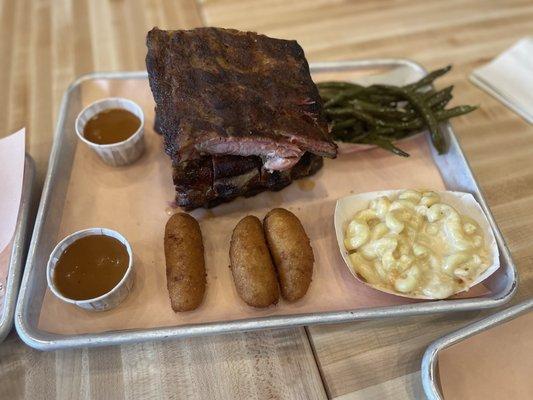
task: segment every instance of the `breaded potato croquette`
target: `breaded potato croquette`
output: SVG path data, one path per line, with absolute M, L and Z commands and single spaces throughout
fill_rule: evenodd
M 303 297 L 306 293 L 312 280 L 314 257 L 310 241 L 299 219 L 291 212 L 282 208 L 277 208 L 270 211 L 264 219 L 264 230 L 268 245 L 275 265 L 277 270 L 282 296 L 286 301 L 295 301 Z
M 236 288 L 239 295 L 248 305 L 259 308 L 263 308 L 276 303 L 279 299 L 279 292 L 276 274 L 265 238 L 261 222 L 256 216 L 247 216 L 240 221 L 234 229 L 231 240 L 230 247 L 230 254 L 231 268 Z
M 165 228 L 164 245 L 166 264 L 167 285 L 172 309 L 176 312 L 190 311 L 196 309 L 202 302 L 206 286 L 206 276 L 203 241 L 200 227 L 195 218 L 185 213 L 176 213 L 168 220 Z

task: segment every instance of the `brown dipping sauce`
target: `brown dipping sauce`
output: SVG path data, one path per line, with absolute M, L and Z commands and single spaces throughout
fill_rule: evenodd
M 103 110 L 88 120 L 84 128 L 83 134 L 85 138 L 93 143 L 100 144 L 111 144 L 121 142 L 126 140 L 130 137 L 137 131 L 141 124 L 140 119 L 130 111 L 118 108 Z
M 73 300 L 84 300 L 96 298 L 111 291 L 120 281 L 124 276 L 129 264 L 129 256 L 125 245 L 115 238 L 103 235 L 91 235 L 76 240 L 65 249 L 56 264 L 53 277 L 55 285 L 62 295 Z

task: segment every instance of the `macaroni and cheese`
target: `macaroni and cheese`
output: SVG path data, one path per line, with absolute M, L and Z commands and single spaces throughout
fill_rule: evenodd
M 450 205 L 442 202 L 438 194 L 430 191 L 422 192 L 411 190 L 406 190 L 399 193 L 396 198 L 383 196 L 371 201 L 368 208 L 358 211 L 346 227 L 344 241 L 353 270 L 371 285 L 408 295 L 423 296 L 429 298 L 446 298 L 467 288 L 490 264 L 489 255 L 480 226 L 472 219 L 459 213 Z

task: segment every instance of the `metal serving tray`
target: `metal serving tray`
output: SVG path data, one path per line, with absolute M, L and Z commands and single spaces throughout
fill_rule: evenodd
M 34 193 L 34 178 L 35 170 L 34 163 L 30 156 L 26 155 L 25 160 L 22 195 L 14 241 L 10 256 L 5 289 L 3 311 L 0 317 L 0 343 L 4 340 L 9 333 L 13 324 L 16 303 L 22 271 L 26 256 L 27 246 L 29 242 L 31 225 L 32 209 L 34 210 L 32 198 Z
M 225 321 L 170 327 L 114 331 L 94 334 L 62 335 L 48 332 L 38 329 L 39 316 L 46 288 L 45 265 L 56 239 L 57 226 L 61 207 L 54 207 L 55 203 L 61 205 L 67 186 L 76 143 L 71 138 L 75 119 L 81 108 L 81 98 L 80 87 L 83 82 L 96 79 L 116 80 L 127 79 L 147 80 L 147 73 L 143 72 L 94 73 L 82 76 L 69 87 L 62 101 L 44 189 L 37 217 L 18 303 L 15 322 L 20 337 L 31 347 L 43 350 L 84 346 L 99 346 L 153 340 L 158 340 L 272 328 L 282 328 L 316 324 L 348 322 L 357 320 L 485 309 L 501 305 L 510 300 L 516 289 L 517 283 L 516 270 L 506 245 L 475 180 L 450 125 L 445 126 L 444 132 L 450 144 L 449 153 L 440 157 L 432 150 L 435 162 L 448 189 L 472 193 L 483 208 L 494 231 L 499 248 L 501 267 L 486 283 L 491 292 L 489 297 L 449 300 L 392 306 L 330 312 L 311 313 L 294 315 L 279 315 L 233 321 Z M 312 73 L 326 75 L 331 73 L 340 74 L 350 72 L 399 68 L 406 69 L 419 76 L 426 73 L 423 67 L 409 60 L 395 59 L 377 59 L 339 62 L 316 63 L 311 65 Z
M 525 313 L 533 310 L 533 298 L 514 306 L 508 308 L 489 317 L 482 319 L 459 330 L 451 333 L 433 342 L 427 349 L 422 360 L 421 375 L 424 392 L 429 400 L 444 400 L 443 395 L 437 382 L 438 374 L 436 370 L 439 352 L 444 349 L 491 328 L 514 319 Z

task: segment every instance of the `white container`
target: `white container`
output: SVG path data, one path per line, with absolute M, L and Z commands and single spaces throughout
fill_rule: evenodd
M 79 139 L 85 143 L 99 155 L 104 162 L 112 166 L 121 166 L 130 164 L 137 160 L 143 153 L 145 148 L 144 135 L 144 114 L 140 106 L 136 103 L 128 99 L 116 97 L 107 98 L 94 102 L 82 110 L 76 119 L 75 124 L 75 129 Z M 140 125 L 136 132 L 126 140 L 120 142 L 109 144 L 100 144 L 94 143 L 85 138 L 83 133 L 86 123 L 94 116 L 103 111 L 116 108 L 128 110 L 140 119 Z
M 354 269 L 349 258 L 349 252 L 345 249 L 344 241 L 346 228 L 353 217 L 357 212 L 368 207 L 370 201 L 383 196 L 394 198 L 406 189 L 399 190 L 390 190 L 362 193 L 349 196 L 337 200 L 334 216 L 334 224 L 339 251 L 346 265 L 353 276 L 360 282 L 377 290 L 398 296 L 415 299 L 434 300 L 436 299 L 422 295 L 403 293 L 387 289 L 381 285 L 369 283 L 362 279 Z M 495 272 L 500 266 L 500 259 L 499 252 L 495 237 L 489 222 L 480 205 L 470 193 L 454 191 L 435 191 L 440 197 L 443 203 L 449 204 L 457 210 L 460 214 L 468 216 L 477 222 L 482 230 L 485 242 L 485 246 L 489 251 L 491 263 L 488 268 L 477 277 L 467 288 L 460 290 L 454 294 L 466 291 L 472 287 L 482 282 Z
M 91 228 L 78 231 L 66 237 L 56 245 L 49 258 L 47 266 L 47 280 L 48 286 L 54 295 L 65 302 L 70 303 L 87 310 L 102 311 L 108 310 L 117 306 L 128 296 L 133 286 L 133 255 L 131 247 L 128 241 L 119 232 L 104 228 Z M 123 277 L 115 287 L 108 292 L 98 297 L 84 300 L 77 300 L 71 299 L 62 295 L 55 285 L 53 277 L 56 265 L 60 257 L 67 247 L 77 240 L 84 237 L 94 235 L 100 235 L 112 237 L 120 241 L 126 248 L 129 258 L 128 267 Z

